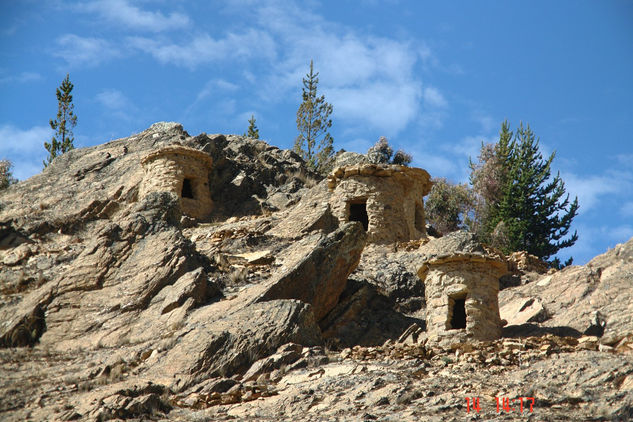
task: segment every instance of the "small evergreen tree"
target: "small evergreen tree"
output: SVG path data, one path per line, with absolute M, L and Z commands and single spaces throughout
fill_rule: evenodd
M 476 192 L 485 200 L 485 211 L 478 216 L 481 220 L 479 224 L 486 240 L 501 247 L 505 252 L 524 250 L 545 260 L 556 254 L 559 250 L 573 245 L 578 238 L 577 231 L 567 238 L 573 218 L 577 215 L 578 207 L 577 197 L 570 203 L 569 194 L 565 195 L 564 183 L 559 174 L 551 178 L 551 166 L 555 152 L 545 161 L 539 151 L 539 143 L 529 126 L 520 125 L 513 137 L 508 125 L 505 121 L 501 129 L 499 142 L 494 146 L 493 153 L 478 166 L 474 166 L 471 180 Z M 555 259 L 551 263 L 555 266 L 560 265 L 559 261 Z
M 50 120 L 49 123 L 51 128 L 56 131 L 52 138 L 51 143 L 45 142 L 44 145 L 49 154 L 47 160 L 43 162 L 44 167 L 48 166 L 55 157 L 68 151 L 74 149 L 73 140 L 74 142 L 72 128 L 76 126 L 77 117 L 74 113 L 74 106 L 72 103 L 72 93 L 73 85 L 69 79 L 68 73 L 60 86 L 56 91 L 56 95 L 58 102 L 58 112 L 55 120 Z
M 256 125 L 256 121 L 253 114 L 251 117 L 248 121 L 249 125 L 247 132 L 243 135 L 246 137 L 257 139 L 259 139 L 259 131 Z
M 12 169 L 12 163 L 8 160 L 4 159 L 0 161 L 0 190 L 4 189 L 12 184 L 17 183 L 17 180 L 13 177 L 11 167 Z
M 402 150 L 399 150 L 394 154 L 392 149 L 386 137 L 380 135 L 379 139 L 374 146 L 370 147 L 366 155 L 370 163 L 377 164 L 397 164 L 406 166 L 411 163 L 412 159 L 411 155 Z
M 333 111 L 332 105 L 326 102 L 324 96 L 317 96 L 318 72 L 314 73 L 312 59 L 309 72 L 303 80 L 302 102 L 298 109 L 296 122 L 299 133 L 295 141 L 294 151 L 302 157 L 310 168 L 324 174 L 330 169 L 333 159 L 333 139 L 328 130 L 332 125 L 331 115 Z

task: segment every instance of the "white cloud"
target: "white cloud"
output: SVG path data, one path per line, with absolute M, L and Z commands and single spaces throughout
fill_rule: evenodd
M 389 137 L 395 135 L 411 121 L 417 112 L 421 88 L 413 84 L 409 86 L 400 86 L 392 84 L 387 81 L 377 81 L 360 87 L 343 87 L 324 90 L 328 101 L 335 105 L 334 113 L 336 117 L 363 126 L 368 126 L 375 129 L 380 133 Z
M 182 28 L 190 24 L 190 20 L 188 16 L 184 14 L 175 12 L 165 15 L 159 11 L 151 11 L 143 10 L 126 0 L 97 0 L 78 6 L 79 10 L 96 13 L 109 22 L 128 27 L 137 30 L 145 30 L 155 32 L 159 32 L 174 29 Z
M 418 116 L 423 95 L 422 82 L 415 70 L 415 64 L 426 58 L 428 51 L 420 49 L 408 42 L 359 34 L 346 27 L 325 22 L 321 17 L 310 13 L 296 13 L 270 6 L 258 10 L 260 23 L 275 18 L 275 23 L 272 27 L 273 35 L 280 45 L 280 59 L 264 84 L 264 88 L 260 94 L 262 98 L 275 101 L 284 99 L 288 93 L 296 91 L 308 70 L 309 61 L 314 58 L 315 70 L 319 72 L 319 87 L 328 101 L 334 105 L 334 114 L 337 120 L 346 120 L 348 124 L 372 128 L 379 134 L 393 137 Z M 441 101 L 437 95 L 431 99 Z M 440 93 L 429 91 L 430 95 Z
M 633 201 L 627 201 L 621 206 L 620 210 L 620 214 L 626 217 L 633 217 Z
M 35 126 L 26 130 L 20 129 L 10 124 L 2 124 L 0 127 L 0 158 L 4 159 L 8 159 L 14 164 L 13 175 L 20 180 L 27 178 L 42 170 L 42 161 L 46 158 L 47 153 L 44 147 L 44 142 L 50 141 L 52 133 L 51 128 L 44 126 Z
M 126 96 L 121 92 L 117 90 L 113 89 L 106 89 L 97 94 L 96 97 L 97 101 L 107 108 L 113 110 L 122 109 L 129 106 L 130 102 Z
M 596 256 L 605 252 L 619 243 L 624 243 L 633 237 L 633 226 L 629 224 L 625 224 L 614 226 L 601 225 L 597 226 L 592 224 L 582 223 L 576 226 L 579 237 L 575 244 L 570 247 L 562 249 L 558 254 L 563 261 L 570 256 L 574 256 L 574 265 L 582 265 Z
M 614 183 L 613 178 L 607 175 L 577 175 L 573 173 L 565 173 L 560 175 L 565 183 L 566 192 L 570 194 L 570 198 L 578 197 L 579 205 L 579 213 L 585 213 L 598 205 L 602 197 L 609 195 L 618 194 L 622 192 L 625 185 Z
M 447 107 L 448 103 L 444 97 L 437 88 L 431 87 L 426 87 L 424 90 L 424 98 L 425 104 L 431 107 L 442 108 Z
M 236 1 L 221 7 L 222 12 L 248 18 L 251 23 L 248 27 L 228 26 L 224 33 L 216 35 L 204 30 L 196 32 L 187 39 L 177 39 L 164 35 L 152 37 L 134 36 L 125 38 L 126 52 L 142 52 L 148 54 L 161 63 L 195 69 L 208 64 L 229 64 L 240 69 L 233 75 L 243 82 L 251 83 L 260 99 L 267 102 L 286 102 L 290 93 L 294 99 L 312 58 L 315 62 L 315 70 L 320 73 L 319 89 L 334 106 L 334 116 L 351 126 L 374 129 L 377 135 L 395 136 L 413 121 L 427 121 L 429 125 L 442 126 L 447 100 L 437 88 L 423 86 L 418 65 L 433 61 L 433 55 L 429 47 L 422 42 L 372 36 L 338 23 L 327 21 L 308 6 L 291 1 L 277 2 Z M 151 29 L 160 23 L 164 27 L 183 25 L 186 17 L 144 11 L 127 1 L 117 0 L 113 3 L 102 1 L 93 2 L 82 8 L 112 20 L 121 19 L 123 24 L 133 27 Z M 68 35 L 59 40 L 63 50 L 59 55 L 71 63 L 93 64 L 122 54 L 104 40 Z M 209 89 L 203 88 L 194 103 L 209 95 Z
M 480 110 L 473 110 L 471 114 L 471 119 L 480 124 L 482 132 L 488 133 L 496 127 L 498 123 L 492 116 L 487 113 Z
M 0 78 L 0 84 L 13 82 L 22 83 L 39 80 L 43 78 L 39 73 L 35 72 L 21 72 L 20 74 L 3 77 Z
M 87 37 L 81 37 L 74 34 L 66 34 L 57 39 L 58 47 L 52 55 L 63 59 L 71 66 L 95 66 L 112 58 L 119 57 L 122 53 L 109 42 L 103 39 Z
M 211 79 L 205 83 L 205 84 L 196 96 L 195 100 L 188 105 L 184 112 L 183 118 L 186 118 L 191 112 L 195 108 L 205 99 L 209 97 L 214 93 L 227 92 L 234 92 L 238 90 L 239 86 L 223 79 Z
M 251 29 L 241 34 L 231 33 L 220 39 L 215 39 L 207 34 L 201 34 L 194 37 L 191 41 L 181 44 L 172 43 L 144 37 L 128 37 L 129 44 L 133 47 L 149 54 L 162 63 L 169 63 L 179 66 L 184 66 L 193 69 L 200 65 L 216 61 L 238 59 L 273 59 L 275 55 L 275 44 L 269 35 L 264 32 Z

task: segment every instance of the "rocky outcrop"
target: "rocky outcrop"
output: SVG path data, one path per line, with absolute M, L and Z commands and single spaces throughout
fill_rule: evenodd
M 633 292 L 631 285 L 633 270 L 633 241 L 629 241 L 593 259 L 585 266 L 572 266 L 552 274 L 542 276 L 531 283 L 502 291 L 499 297 L 500 307 L 508 306 L 519 301 L 538 303 L 543 307 L 547 316 L 542 324 L 546 327 L 568 327 L 580 333 L 592 333 L 601 337 L 601 343 L 613 346 L 623 339 L 633 335 Z
M 300 242 L 296 246 L 286 251 L 287 255 L 285 266 L 266 284 L 265 291 L 258 297 L 257 301 L 265 301 L 277 299 L 297 299 L 311 304 L 317 320 L 321 319 L 337 304 L 339 296 L 345 288 L 348 275 L 354 270 L 358 263 L 365 243 L 365 234 L 360 224 L 352 222 L 344 225 L 328 235 L 315 234 Z
M 201 322 L 178 338 L 176 344 L 163 356 L 159 356 L 156 362 L 147 368 L 156 382 L 170 386 L 171 390 L 177 392 L 210 377 L 230 376 L 236 373 L 243 373 L 258 359 L 271 355 L 283 344 L 291 342 L 309 346 L 322 344 L 321 334 L 310 306 L 297 300 L 275 300 L 262 303 L 256 303 L 224 317 L 205 322 Z
M 508 323 L 497 341 L 481 341 L 470 335 L 445 344 L 432 342 L 433 316 L 435 293 L 473 294 L 464 307 L 478 323 L 486 310 L 469 305 L 491 302 L 491 273 L 505 265 L 505 258 L 480 245 L 473 236 L 461 231 L 441 238 L 367 245 L 362 223 L 336 219 L 327 183 L 308 171 L 299 157 L 259 141 L 231 135 L 189 135 L 176 123 L 158 123 L 141 134 L 61 155 L 43 173 L 0 192 L 0 420 L 135 420 L 260 419 L 291 420 L 344 419 L 450 420 L 468 416 L 464 397 L 479 397 L 484 420 L 531 416 L 515 409 L 520 397 L 534 397 L 532 418 L 547 420 L 629 420 L 632 415 L 633 368 L 632 291 L 633 239 L 585 265 L 545 275 L 532 272 L 500 292 L 501 311 Z M 185 183 L 161 187 L 161 181 L 146 191 L 142 159 L 180 151 L 213 165 L 192 176 L 208 175 L 212 222 L 186 212 L 182 197 Z M 353 168 L 336 183 L 342 183 L 372 169 L 361 154 L 342 153 L 337 165 Z M 501 415 L 494 405 L 495 398 L 515 399 L 513 410 Z M 426 286 L 416 274 L 424 266 L 425 280 L 435 280 Z M 487 294 L 477 292 L 484 277 Z M 191 163 L 178 159 L 183 171 Z

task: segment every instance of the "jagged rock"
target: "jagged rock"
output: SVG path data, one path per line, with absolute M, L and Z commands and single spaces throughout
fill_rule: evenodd
M 230 375 L 246 371 L 252 363 L 273 353 L 282 345 L 290 342 L 308 346 L 316 345 L 322 343 L 321 334 L 310 305 L 296 300 L 273 300 L 265 302 L 252 304 L 240 310 L 231 312 L 227 316 L 208 322 L 201 322 L 196 328 L 183 335 L 178 341 L 157 364 L 151 368 L 157 382 L 167 384 L 173 391 L 181 391 L 206 378 Z
M 495 411 L 494 397 L 535 397 L 532 419 L 629 420 L 633 414 L 633 331 L 631 327 L 633 240 L 593 260 L 587 267 L 573 267 L 543 276 L 531 274 L 532 282 L 522 286 L 509 285 L 500 295 L 501 304 L 533 302 L 519 316 L 539 302 L 553 316 L 548 320 L 504 327 L 502 339 L 483 343 L 469 338 L 445 349 L 429 342 L 425 321 L 425 288 L 415 275 L 424 261 L 437 260 L 447 263 L 456 256 L 482 257 L 493 254 L 465 233 L 450 234 L 444 238 L 363 247 L 363 232 L 352 225 L 337 227 L 328 190 L 347 177 L 400 177 L 404 170 L 398 166 L 368 165 L 363 155 L 342 154 L 327 181 L 308 171 L 298 155 L 244 137 L 202 134 L 191 138 L 178 123 L 159 123 L 136 135 L 61 155 L 43 173 L 0 191 L 0 420 L 101 420 L 116 418 L 176 420 L 215 419 L 279 420 L 360 419 L 437 420 L 464 418 L 464 394 L 480 396 L 482 419 L 514 419 L 519 413 L 502 415 Z M 141 158 L 176 146 L 212 163 L 208 180 L 213 209 L 209 223 L 184 216 L 180 189 L 142 191 L 144 176 Z M 261 301 L 266 296 L 296 298 Z
M 312 305 L 317 320 L 323 318 L 336 304 L 341 293 L 345 287 L 347 278 L 357 265 L 365 243 L 365 234 L 360 224 L 353 222 L 344 225 L 334 232 L 328 235 L 318 234 L 311 237 L 307 243 L 302 244 L 287 251 L 288 257 L 284 266 L 278 274 L 273 276 L 271 281 L 266 283 L 265 291 L 259 296 L 258 301 L 265 301 L 277 299 L 298 299 Z
M 289 238 L 297 238 L 313 231 L 321 231 L 325 233 L 330 233 L 338 227 L 339 223 L 332 213 L 328 202 L 330 195 L 327 189 L 326 182 L 321 182 L 307 194 L 303 196 L 297 205 L 278 223 L 268 233 L 275 236 Z
M 261 375 L 279 368 L 283 365 L 288 365 L 297 361 L 301 356 L 302 346 L 290 343 L 280 347 L 276 353 L 260 360 L 256 361 L 242 377 L 243 381 L 249 381 L 256 380 Z
M 552 274 L 542 276 L 532 283 L 501 291 L 499 297 L 500 306 L 505 306 L 518 299 L 527 297 L 537 299 L 547 311 L 550 318 L 542 324 L 546 327 L 568 327 L 582 333 L 594 326 L 602 328 L 597 332 L 602 331 L 601 343 L 611 346 L 633 332 L 633 292 L 631 285 L 633 270 L 633 239 L 626 243 L 618 245 L 613 249 L 593 259 L 585 266 L 572 266 Z M 600 321 L 596 321 L 596 311 L 600 311 Z

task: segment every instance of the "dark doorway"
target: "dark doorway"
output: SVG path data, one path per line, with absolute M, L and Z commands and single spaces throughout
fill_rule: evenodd
M 451 321 L 450 320 L 451 329 L 462 329 L 466 328 L 465 298 L 459 299 L 453 299 L 453 305 Z
M 358 221 L 362 224 L 365 231 L 369 230 L 368 229 L 368 216 L 366 208 L 366 202 L 359 203 L 351 203 L 350 206 L 349 221 Z
M 184 198 L 189 198 L 194 199 L 192 184 L 191 179 L 185 178 L 183 182 L 183 184 L 181 196 Z

